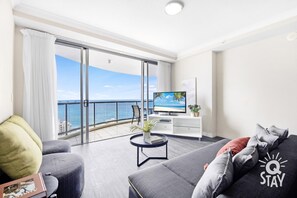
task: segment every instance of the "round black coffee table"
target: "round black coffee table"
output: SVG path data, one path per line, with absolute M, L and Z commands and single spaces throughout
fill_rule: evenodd
M 137 134 L 130 137 L 130 143 L 135 146 L 137 147 L 137 165 L 138 167 L 142 165 L 146 162 L 151 159 L 168 159 L 168 138 L 164 135 L 156 133 L 151 133 L 151 136 L 157 136 L 162 138 L 162 141 L 155 143 L 148 143 L 144 141 L 144 138 L 142 132 L 141 134 Z M 143 151 L 143 148 L 154 148 L 163 146 L 165 145 L 166 147 L 166 156 L 164 157 L 150 157 L 146 155 Z M 141 148 L 141 152 L 147 157 L 145 160 L 140 163 L 139 162 L 139 148 Z

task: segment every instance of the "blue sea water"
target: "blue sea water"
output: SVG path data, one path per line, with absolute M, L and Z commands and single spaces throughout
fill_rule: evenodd
M 185 105 L 172 105 L 168 104 L 166 105 L 155 105 L 155 107 L 161 107 L 174 108 L 184 109 L 185 107 Z
M 89 108 L 89 123 L 90 125 L 102 123 L 118 119 L 119 120 L 127 119 L 132 118 L 133 114 L 132 108 L 131 106 L 137 104 L 134 102 L 128 102 L 124 100 L 120 100 L 124 102 L 119 102 L 117 107 L 116 102 L 106 101 L 90 101 Z M 58 101 L 58 115 L 59 121 L 66 121 L 66 107 L 67 109 L 67 120 L 71 125 L 71 129 L 79 128 L 81 123 L 81 116 L 80 105 L 79 101 L 75 100 L 69 100 L 65 101 Z M 152 107 L 152 101 L 148 104 Z M 140 101 L 138 101 L 137 103 L 140 107 Z M 67 108 L 66 106 L 65 102 L 67 104 Z M 85 111 L 84 114 L 85 116 Z M 117 114 L 118 111 L 118 116 Z

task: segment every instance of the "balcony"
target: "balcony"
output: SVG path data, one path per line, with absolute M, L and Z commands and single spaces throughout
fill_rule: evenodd
M 130 130 L 131 121 L 133 114 L 132 105 L 139 105 L 140 107 L 141 101 L 139 100 L 131 100 L 113 101 L 93 101 L 89 102 L 89 131 L 90 129 L 89 138 L 90 141 L 95 141 L 126 135 L 131 133 Z M 64 101 L 58 103 L 59 125 L 59 139 L 67 139 L 73 144 L 80 144 L 81 140 L 81 124 L 80 105 L 80 101 Z M 152 101 L 149 101 L 149 114 L 153 113 L 152 112 Z M 85 118 L 86 112 L 84 112 L 84 118 Z M 146 116 L 146 108 L 144 112 Z

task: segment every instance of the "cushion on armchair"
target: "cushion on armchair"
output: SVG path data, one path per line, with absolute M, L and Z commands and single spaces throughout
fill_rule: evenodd
M 40 149 L 36 143 L 32 139 L 25 131 L 22 127 L 18 126 L 18 125 L 8 121 L 6 121 L 0 125 L 0 169 L 4 171 L 11 179 L 16 179 L 30 175 L 38 172 L 42 161 L 42 154 Z
M 51 140 L 49 141 L 43 141 L 43 147 L 42 154 L 45 155 L 55 153 L 64 153 L 71 152 L 71 146 L 69 141 L 65 140 Z
M 39 137 L 30 126 L 22 117 L 15 115 L 12 116 L 6 121 L 11 122 L 19 126 L 24 129 L 33 140 L 38 146 L 42 152 L 42 142 L 40 138 Z
M 12 115 L 7 121 L 15 124 L 19 126 L 24 129 L 24 131 L 28 133 L 28 134 L 38 146 L 42 152 L 43 155 L 47 154 L 56 153 L 69 152 L 71 151 L 71 147 L 69 142 L 65 140 L 56 140 L 46 141 L 42 142 L 38 135 L 35 132 L 30 126 L 22 117 L 16 115 Z

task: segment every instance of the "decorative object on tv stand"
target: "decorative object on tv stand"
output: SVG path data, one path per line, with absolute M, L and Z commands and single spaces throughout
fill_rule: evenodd
M 130 129 L 131 131 L 140 130 L 143 132 L 144 141 L 148 143 L 150 143 L 150 136 L 151 131 L 155 126 L 157 122 L 157 120 L 147 120 L 149 121 L 144 121 L 144 123 L 143 127 L 138 126 L 136 125 L 132 125 Z
M 189 110 L 190 108 L 191 114 L 194 118 L 195 117 L 199 117 L 199 111 L 201 110 L 201 106 L 196 104 L 192 105 L 188 105 Z

